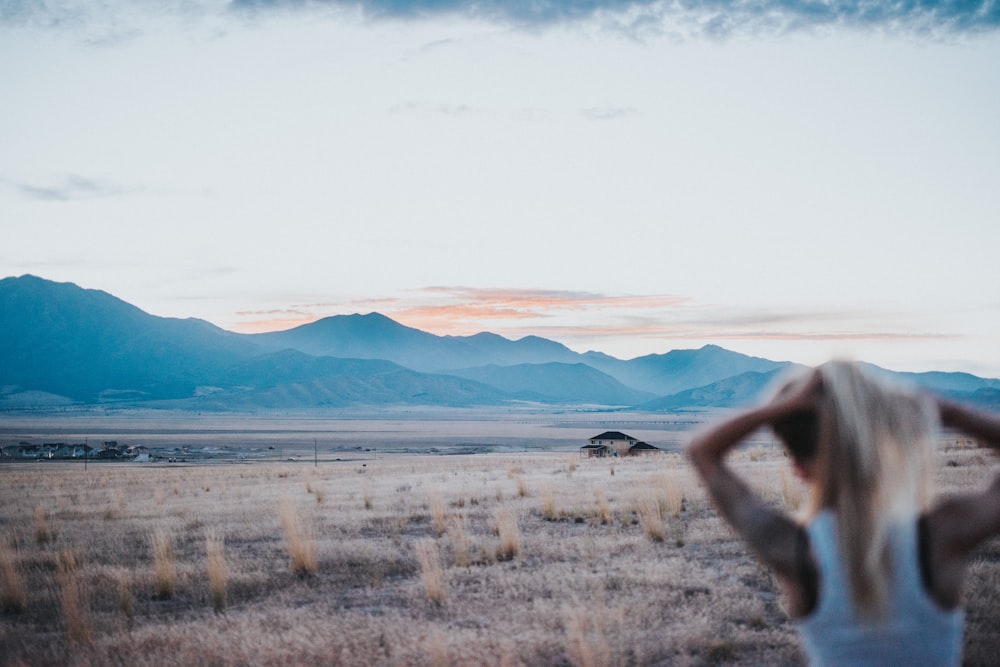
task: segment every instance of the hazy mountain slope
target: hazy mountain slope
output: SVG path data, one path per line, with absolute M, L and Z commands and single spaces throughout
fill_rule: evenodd
M 21 390 L 36 390 L 88 401 L 117 394 L 159 398 L 189 395 L 197 385 L 213 381 L 223 369 L 258 352 L 256 345 L 245 338 L 196 319 L 183 320 L 153 316 L 102 291 L 86 290 L 69 283 L 57 283 L 30 276 L 0 280 L 0 385 L 14 386 Z
M 943 372 L 939 371 L 921 372 L 900 372 L 888 370 L 871 364 L 864 364 L 871 372 L 894 378 L 898 381 L 915 385 L 932 391 L 956 393 L 966 393 L 973 392 L 986 388 L 1000 388 L 1000 380 L 994 379 L 985 379 L 965 372 Z
M 541 364 L 519 364 L 511 366 L 492 365 L 449 371 L 449 374 L 471 379 L 530 400 L 599 404 L 613 406 L 630 406 L 651 399 L 650 394 L 629 388 L 607 375 L 583 363 L 569 364 L 552 362 Z
M 220 389 L 209 395 L 187 401 L 174 407 L 197 407 L 201 409 L 251 409 L 258 408 L 287 409 L 321 407 L 344 407 L 354 405 L 388 405 L 407 404 L 448 406 L 455 407 L 498 404 L 511 398 L 497 389 L 469 380 L 448 376 L 420 373 L 384 360 L 342 359 L 327 357 L 314 357 L 290 349 L 254 359 L 239 365 L 225 375 L 227 389 Z
M 790 362 L 777 362 L 733 352 L 714 345 L 707 345 L 696 350 L 676 350 L 663 354 L 648 355 L 627 361 L 622 361 L 600 353 L 587 352 L 584 361 L 631 387 L 660 395 L 672 395 L 685 390 L 704 386 L 721 380 L 748 372 L 765 373 L 790 366 Z
M 560 343 L 535 336 L 527 336 L 517 340 L 511 340 L 493 333 L 485 332 L 474 335 L 446 337 L 463 343 L 481 354 L 481 359 L 476 365 L 482 366 L 489 365 L 507 366 L 523 364 L 541 364 L 555 362 L 573 364 L 583 361 L 582 355 L 574 352 Z
M 687 390 L 642 404 L 639 408 L 658 411 L 669 411 L 686 408 L 705 407 L 730 407 L 747 406 L 759 401 L 766 390 L 774 381 L 776 375 L 781 372 L 781 368 L 765 373 L 747 372 L 712 383 L 705 386 Z

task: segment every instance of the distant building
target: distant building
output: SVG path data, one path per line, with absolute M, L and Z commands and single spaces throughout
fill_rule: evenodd
M 603 458 L 612 455 L 610 446 L 606 445 L 588 444 L 581 447 L 581 457 L 586 458 Z
M 589 439 L 589 445 L 584 446 L 584 450 L 588 451 L 588 457 L 623 456 L 627 455 L 629 447 L 636 444 L 638 440 L 618 431 L 606 431 Z
M 649 455 L 661 452 L 659 448 L 617 431 L 607 431 L 588 439 L 590 443 L 581 447 L 581 457 L 588 458 L 622 457 L 626 456 Z
M 630 447 L 629 446 L 628 455 L 631 456 L 647 456 L 659 454 L 662 450 L 657 447 L 644 442 L 638 442 Z

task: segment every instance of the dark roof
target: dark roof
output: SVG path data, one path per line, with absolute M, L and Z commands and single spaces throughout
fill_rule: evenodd
M 598 435 L 591 437 L 590 440 L 635 440 L 632 437 L 617 431 L 607 431 Z
M 608 445 L 588 444 L 589 445 L 585 445 L 581 448 L 586 449 L 595 449 L 608 448 Z
M 659 450 L 660 448 L 649 444 L 645 442 L 639 442 L 628 448 L 631 450 L 635 449 L 640 450 Z

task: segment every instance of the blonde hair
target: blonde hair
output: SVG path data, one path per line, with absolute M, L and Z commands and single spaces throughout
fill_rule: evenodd
M 932 497 L 932 466 L 939 417 L 931 401 L 918 393 L 896 385 L 854 362 L 833 361 L 819 367 L 823 390 L 817 408 L 815 475 L 810 516 L 825 508 L 831 509 L 836 517 L 840 553 L 844 560 L 854 606 L 866 618 L 881 618 L 886 611 L 891 579 L 890 534 L 893 524 L 902 520 L 913 521 L 929 508 Z

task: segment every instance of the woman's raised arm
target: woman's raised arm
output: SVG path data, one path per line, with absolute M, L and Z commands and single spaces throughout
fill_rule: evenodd
M 934 565 L 933 593 L 938 602 L 949 609 L 958 605 L 969 555 L 978 545 L 1000 532 L 1000 473 L 982 490 L 954 495 L 935 506 L 928 515 L 931 540 L 931 560 Z M 976 438 L 989 447 L 1000 451 L 1000 416 L 971 408 L 945 399 L 936 398 L 942 424 Z
M 690 442 L 687 451 L 694 467 L 702 479 L 714 503 L 724 517 L 741 535 L 764 562 L 773 568 L 794 601 L 801 585 L 801 550 L 803 531 L 788 515 L 770 506 L 740 477 L 725 462 L 725 457 L 735 446 L 759 428 L 782 418 L 803 410 L 814 409 L 821 382 L 816 371 L 799 389 L 768 403 L 739 413 L 695 435 Z

